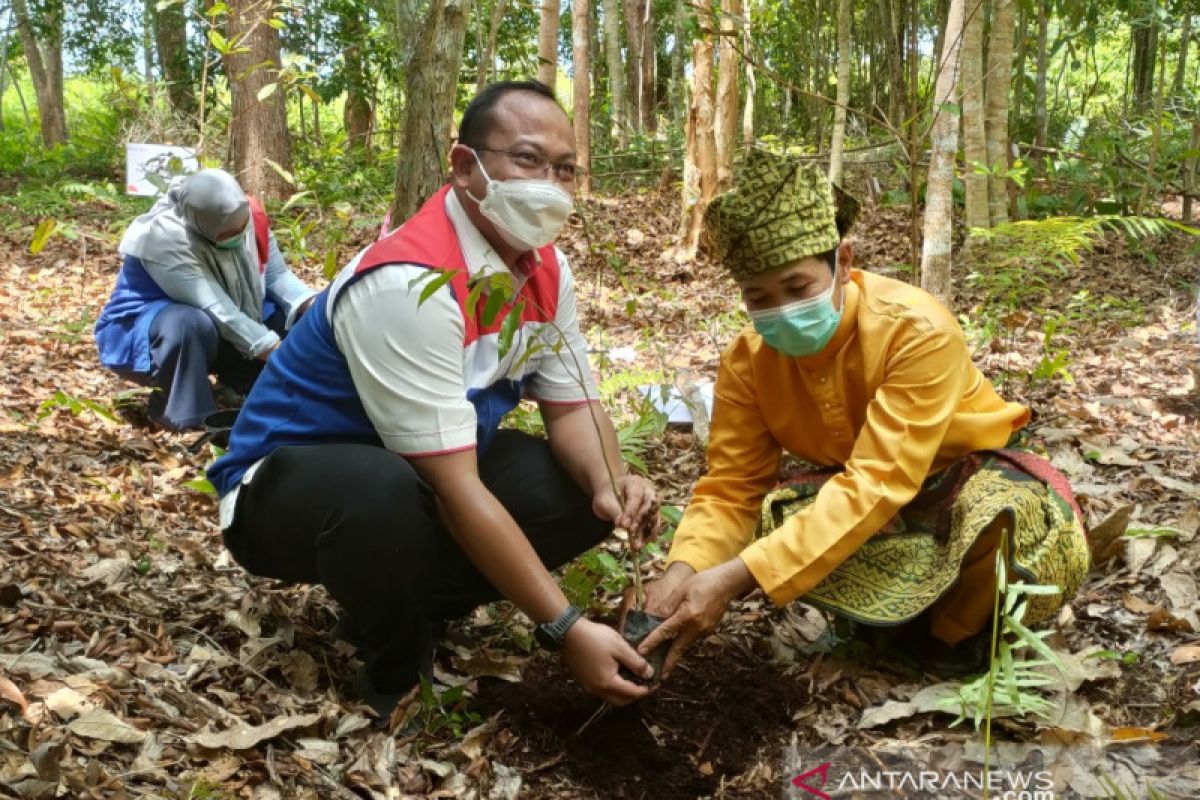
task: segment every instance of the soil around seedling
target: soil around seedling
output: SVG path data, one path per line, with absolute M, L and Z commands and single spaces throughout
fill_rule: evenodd
M 807 681 L 786 674 L 788 665 L 772 663 L 765 652 L 750 652 L 709 640 L 692 649 L 672 674 L 649 698 L 622 708 L 611 708 L 597 715 L 601 701 L 584 693 L 559 663 L 545 658 L 529 662 L 521 683 L 482 682 L 472 708 L 486 716 L 502 711 L 501 722 L 505 735 L 493 738 L 497 759 L 521 769 L 528 782 L 522 798 L 563 798 L 552 777 L 566 772 L 574 784 L 591 790 L 596 798 L 617 799 L 691 800 L 716 793 L 722 779 L 738 775 L 761 758 L 778 764 L 781 754 L 772 752 L 794 727 L 792 715 L 810 700 Z

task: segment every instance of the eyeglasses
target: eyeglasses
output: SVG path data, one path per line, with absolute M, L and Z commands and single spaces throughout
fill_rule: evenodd
M 548 174 L 551 167 L 558 179 L 565 182 L 574 181 L 588 174 L 586 169 L 572 162 L 566 161 L 553 163 L 544 155 L 532 150 L 514 150 L 480 147 L 472 147 L 478 152 L 489 152 L 505 154 L 515 166 L 526 172 L 537 172 L 544 176 Z

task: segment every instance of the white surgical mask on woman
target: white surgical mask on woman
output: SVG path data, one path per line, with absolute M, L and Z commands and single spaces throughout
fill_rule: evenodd
M 562 229 L 573 210 L 573 199 L 566 191 L 552 181 L 544 179 L 511 179 L 500 181 L 491 179 L 479 158 L 478 153 L 473 153 L 487 183 L 484 197 L 480 199 L 467 192 L 470 197 L 478 203 L 481 214 L 494 225 L 497 231 L 507 244 L 520 251 L 534 250 L 550 244 Z

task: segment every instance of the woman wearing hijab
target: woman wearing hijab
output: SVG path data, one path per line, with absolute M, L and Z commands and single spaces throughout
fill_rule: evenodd
M 137 217 L 126 232 L 118 249 L 124 259 L 112 296 L 97 321 L 95 333 L 102 364 L 137 382 L 157 388 L 149 403 L 150 419 L 173 431 L 194 428 L 217 409 L 209 374 L 237 392 L 245 395 L 280 339 L 305 310 L 315 293 L 289 270 L 270 230 L 267 216 L 256 199 L 248 198 L 232 176 L 222 170 L 204 169 L 176 183 L 147 213 Z
M 717 381 L 706 476 L 699 481 L 674 537 L 665 575 L 646 590 L 646 611 L 668 619 L 641 644 L 643 654 L 673 638 L 664 669 L 668 673 L 688 644 L 714 630 L 732 599 L 760 587 L 777 606 L 799 599 L 865 626 L 906 627 L 895 642 L 927 665 L 957 672 L 978 667 L 990 641 L 998 550 L 1003 547 L 1010 577 L 1058 588 L 1056 593 L 1029 596 L 1025 624 L 1044 620 L 1075 595 L 1088 570 L 1089 556 L 1081 516 L 1065 479 L 1043 459 L 1007 446 L 1031 417 L 1027 408 L 1003 400 L 973 362 L 955 317 L 931 295 L 906 283 L 852 268 L 852 245 L 841 237 L 852 222 L 856 204 L 838 190 L 838 204 L 825 175 L 778 156 L 757 151 L 747 158 L 735 190 L 714 199 L 705 216 L 716 252 L 737 283 L 752 321 L 723 353 Z M 784 450 L 812 466 L 779 482 Z

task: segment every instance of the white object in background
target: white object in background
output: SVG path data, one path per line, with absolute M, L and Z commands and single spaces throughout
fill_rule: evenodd
M 692 416 L 678 388 L 659 385 L 643 385 L 638 387 L 638 391 L 642 396 L 647 397 L 656 409 L 668 416 L 668 423 L 692 423 Z M 711 419 L 713 406 L 714 386 L 712 382 L 707 381 L 702 383 L 697 383 L 697 388 L 704 403 L 707 415 Z
M 193 149 L 180 146 L 151 144 L 147 143 L 127 143 L 126 148 L 126 194 L 137 196 L 158 196 L 162 190 L 149 176 L 155 176 L 161 180 L 163 184 L 168 183 L 175 175 L 195 172 L 200 168 Z
M 636 350 L 631 347 L 617 347 L 609 350 L 607 354 L 612 361 L 617 361 L 631 363 L 635 361 L 638 355 Z

